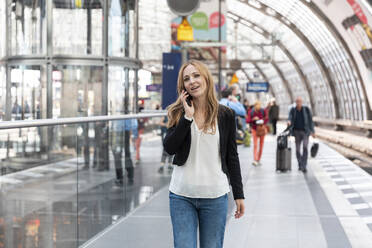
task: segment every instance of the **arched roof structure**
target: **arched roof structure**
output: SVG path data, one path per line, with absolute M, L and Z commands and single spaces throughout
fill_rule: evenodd
M 296 96 L 302 96 L 305 102 L 312 108 L 315 115 L 330 119 L 341 119 L 360 120 L 371 119 L 371 107 L 368 100 L 367 84 L 371 84 L 371 78 L 367 78 L 361 74 L 360 68 L 364 63 L 358 62 L 349 45 L 327 15 L 319 7 L 319 1 L 301 0 L 226 0 L 228 12 L 227 17 L 227 43 L 243 44 L 248 41 L 252 43 L 273 44 L 259 47 L 249 46 L 227 46 L 227 58 L 241 60 L 242 66 L 259 72 L 263 77 L 268 79 L 278 103 L 285 111 L 288 105 L 292 104 Z M 147 60 L 149 45 L 141 44 L 145 46 L 144 53 L 139 59 Z M 168 38 L 163 36 L 158 39 L 153 40 L 156 47 Z M 166 6 L 159 7 L 163 13 L 169 13 Z M 245 71 L 246 74 L 241 74 L 247 81 L 250 72 Z M 151 1 L 156 3 L 161 5 L 160 1 Z M 160 32 L 154 32 L 150 35 L 156 35 Z M 154 19 L 147 15 L 146 19 Z

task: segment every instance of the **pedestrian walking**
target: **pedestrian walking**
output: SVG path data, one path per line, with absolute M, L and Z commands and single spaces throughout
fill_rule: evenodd
M 296 151 L 296 155 L 298 163 L 298 169 L 306 174 L 307 170 L 308 146 L 309 139 L 309 135 L 315 136 L 313 119 L 312 118 L 312 114 L 310 110 L 307 106 L 303 106 L 303 102 L 301 97 L 296 97 L 296 106 L 291 108 L 289 112 L 288 124 L 291 128 L 291 134 L 295 137 Z M 301 143 L 303 148 L 301 154 Z
M 169 189 L 170 212 L 173 229 L 174 248 L 197 248 L 197 231 L 199 227 L 200 248 L 222 248 L 223 244 L 227 212 L 227 194 L 230 190 L 229 181 L 231 185 L 236 206 L 235 218 L 240 218 L 244 213 L 244 197 L 239 160 L 235 138 L 235 116 L 232 110 L 218 103 L 212 76 L 206 65 L 198 61 L 193 60 L 183 64 L 179 72 L 177 89 L 179 97 L 168 109 L 168 130 L 164 142 L 164 147 L 168 154 L 176 154 L 173 163 L 175 164 Z

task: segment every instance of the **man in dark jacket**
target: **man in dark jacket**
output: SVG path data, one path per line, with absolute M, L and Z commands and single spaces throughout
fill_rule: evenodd
M 276 135 L 276 125 L 279 118 L 279 108 L 275 101 L 275 99 L 273 99 L 272 102 L 272 104 L 269 110 L 269 120 L 272 125 L 273 129 L 273 134 Z
M 296 149 L 296 155 L 298 162 L 299 169 L 305 173 L 307 172 L 306 165 L 307 167 L 308 147 L 309 135 L 315 136 L 314 128 L 314 124 L 312 119 L 312 115 L 310 109 L 306 106 L 302 106 L 302 97 L 296 97 L 296 106 L 291 108 L 289 114 L 288 123 L 291 127 L 291 134 L 295 137 Z M 301 144 L 303 142 L 303 149 L 302 156 L 300 150 Z

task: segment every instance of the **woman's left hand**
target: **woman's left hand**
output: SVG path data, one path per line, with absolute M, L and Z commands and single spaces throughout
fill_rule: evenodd
M 244 214 L 245 208 L 244 203 L 244 199 L 236 199 L 235 201 L 236 205 L 235 218 L 237 219 L 243 216 Z

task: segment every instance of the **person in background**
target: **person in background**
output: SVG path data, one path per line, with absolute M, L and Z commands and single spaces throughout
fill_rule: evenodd
M 164 148 L 168 154 L 175 155 L 173 162 L 175 164 L 169 189 L 169 202 L 175 248 L 188 247 L 197 247 L 197 237 L 199 236 L 201 248 L 222 248 L 226 223 L 228 201 L 227 194 L 230 190 L 229 183 L 230 181 L 236 205 L 235 218 L 240 218 L 244 213 L 244 198 L 239 159 L 235 140 L 236 134 L 234 111 L 218 103 L 212 76 L 206 65 L 198 61 L 192 60 L 183 64 L 179 72 L 177 85 L 178 99 L 168 107 L 168 130 L 164 142 Z M 193 97 L 189 106 L 186 100 L 189 95 Z M 199 228 L 199 235 L 196 234 Z
M 127 120 L 118 120 L 116 121 L 112 121 L 111 124 L 112 131 L 110 133 L 111 138 L 110 136 L 111 149 L 114 157 L 114 161 L 116 177 L 115 183 L 118 185 L 123 185 L 123 178 L 122 157 L 122 153 L 124 146 L 124 139 L 125 121 Z
M 276 129 L 277 122 L 279 118 L 279 107 L 276 103 L 275 98 L 273 98 L 271 104 L 271 106 L 269 110 L 269 120 L 272 125 L 273 129 L 273 135 L 276 135 L 277 127 Z
M 246 97 L 246 99 L 244 99 L 243 105 L 246 111 L 247 114 L 250 108 L 249 101 Z
M 147 120 L 146 118 L 139 118 L 138 121 L 138 130 L 137 137 L 135 142 L 136 154 L 136 163 L 139 163 L 140 159 L 140 149 L 142 138 L 142 136 L 143 132 L 144 134 L 145 124 Z M 142 102 L 139 106 L 139 113 L 144 110 L 144 107 Z
M 12 117 L 16 120 L 21 120 L 22 118 L 22 107 L 19 105 L 17 100 L 16 99 L 12 108 Z
M 239 85 L 239 84 L 236 83 L 232 85 L 228 88 L 231 88 L 232 93 L 232 97 L 233 95 L 239 103 L 241 98 L 241 97 L 240 93 L 241 95 L 241 91 Z
M 170 172 L 173 170 L 172 163 L 173 156 L 168 154 L 163 147 L 163 149 L 161 159 L 161 164 L 158 170 L 159 173 L 163 173 L 166 165 L 168 164 L 168 171 Z M 161 137 L 163 143 L 167 131 L 167 127 L 168 117 L 166 116 L 167 117 L 162 117 L 162 118 L 159 123 L 161 131 Z
M 219 103 L 226 106 L 230 108 L 234 111 L 237 116 L 242 116 L 243 118 L 246 114 L 245 108 L 244 107 L 232 93 L 232 88 L 230 88 L 223 90 L 221 93 L 222 98 L 221 98 Z
M 246 124 L 244 120 L 245 118 L 246 112 L 244 107 L 232 93 L 234 88 L 230 87 L 229 88 L 222 91 L 221 94 L 222 97 L 220 101 L 220 104 L 224 105 L 231 108 L 235 112 L 236 124 L 238 130 L 244 131 L 245 129 Z
M 252 128 L 252 133 L 254 146 L 253 153 L 254 157 L 254 161 L 252 163 L 254 166 L 261 165 L 261 162 L 260 162 L 263 150 L 265 134 L 266 134 L 266 128 L 265 126 L 268 121 L 267 115 L 265 111 L 261 106 L 261 105 L 260 101 L 257 101 L 254 105 L 254 106 L 251 110 L 247 115 L 247 123 L 251 123 L 250 124 Z M 259 150 L 258 147 L 258 139 L 259 141 Z M 263 127 L 264 131 L 262 129 Z
M 314 128 L 314 124 L 312 118 L 312 114 L 310 110 L 307 106 L 303 106 L 303 102 L 301 97 L 296 97 L 296 106 L 291 108 L 289 112 L 288 120 L 288 124 L 291 128 L 291 134 L 295 137 L 296 151 L 296 155 L 298 163 L 298 169 L 306 174 L 307 170 L 308 147 L 309 135 L 315 136 Z M 303 149 L 302 154 L 300 149 L 302 144 Z

